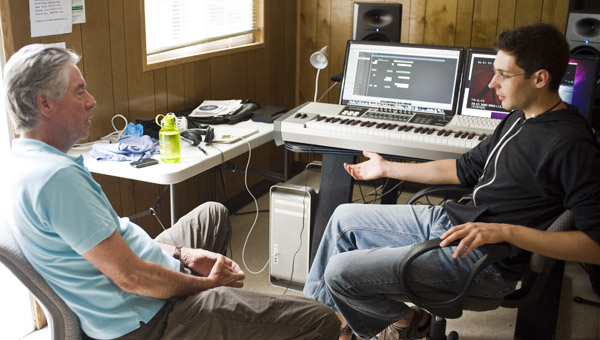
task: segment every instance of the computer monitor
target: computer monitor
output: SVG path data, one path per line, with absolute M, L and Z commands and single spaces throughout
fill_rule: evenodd
M 578 107 L 580 114 L 584 116 L 588 121 L 591 120 L 592 112 L 594 106 L 595 92 L 597 86 L 600 57 L 592 55 L 581 55 L 575 54 L 570 57 L 569 65 L 561 82 L 559 89 L 559 95 L 564 101 Z
M 469 116 L 474 116 L 487 118 L 502 119 L 509 113 L 503 108 L 501 102 L 498 98 L 495 89 L 490 89 L 488 86 L 494 76 L 493 62 L 496 56 L 496 51 L 492 49 L 482 49 L 468 48 L 466 56 L 464 78 L 462 83 L 461 106 L 458 114 Z
M 503 108 L 494 90 L 489 88 L 488 85 L 494 75 L 493 66 L 496 53 L 493 49 L 484 49 L 468 48 L 466 58 L 461 101 L 459 114 L 464 115 L 500 119 L 504 118 L 509 112 Z M 598 71 L 599 57 L 588 55 L 571 55 L 569 65 L 559 87 L 559 94 L 562 100 L 578 107 L 580 112 L 586 119 L 590 119 L 594 101 L 594 94 L 598 77 Z
M 458 92 L 462 67 L 463 47 L 430 46 L 383 42 L 359 41 L 349 41 L 347 45 L 342 83 L 339 103 L 345 105 L 408 111 L 429 114 L 452 115 L 456 111 L 458 100 Z

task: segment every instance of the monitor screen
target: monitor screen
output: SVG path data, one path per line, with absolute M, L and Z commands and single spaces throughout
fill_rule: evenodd
M 475 116 L 487 118 L 502 119 L 509 113 L 503 108 L 501 102 L 496 94 L 495 89 L 490 89 L 488 86 L 494 76 L 493 64 L 496 54 L 495 50 L 489 49 L 476 49 L 470 48 L 467 52 L 461 100 L 461 106 L 460 115 Z
M 569 65 L 561 82 L 559 89 L 559 94 L 562 100 L 578 107 L 579 111 L 586 119 L 590 120 L 592 111 L 594 104 L 594 95 L 597 84 L 598 75 L 599 57 L 590 55 L 572 55 L 569 62 Z
M 465 67 L 465 76 L 461 98 L 461 115 L 475 116 L 498 119 L 504 118 L 509 112 L 503 108 L 494 90 L 489 88 L 488 85 L 494 75 L 493 64 L 496 53 L 493 49 L 478 49 L 470 48 L 467 52 Z M 559 87 L 559 94 L 562 100 L 578 107 L 580 112 L 585 118 L 589 119 L 594 99 L 594 93 L 598 71 L 599 58 L 595 56 L 583 55 L 572 55 L 566 72 Z
M 463 47 L 455 47 L 429 46 L 381 42 L 357 41 L 349 41 L 347 47 L 343 79 L 340 96 L 340 104 L 376 108 L 385 108 L 395 110 L 406 110 L 431 114 L 452 115 L 456 111 L 462 64 Z

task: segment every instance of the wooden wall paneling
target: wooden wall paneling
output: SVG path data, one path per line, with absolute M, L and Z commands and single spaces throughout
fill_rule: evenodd
M 195 67 L 195 63 L 187 63 L 183 65 L 183 72 L 184 94 L 184 98 L 183 107 L 187 109 L 195 106 L 197 102 L 196 97 Z
M 499 0 L 498 15 L 498 23 L 497 28 L 496 35 L 505 30 L 511 28 L 515 26 L 515 19 L 517 7 L 516 4 L 517 0 Z
M 231 56 L 227 55 L 226 56 L 222 56 L 211 59 L 210 67 L 211 79 L 211 91 L 213 98 L 211 99 L 216 99 L 223 100 L 232 99 L 232 93 L 230 81 L 231 77 L 231 70 L 230 66 L 231 62 Z
M 113 104 L 114 106 L 113 110 L 114 114 L 122 114 L 130 121 L 135 122 L 135 117 L 130 117 L 128 97 L 126 57 L 123 6 L 123 1 L 119 0 L 108 0 L 108 11 L 110 38 L 110 55 L 112 78 Z
M 269 55 L 265 49 L 259 49 L 261 50 L 252 51 L 251 54 L 249 66 L 253 68 L 249 76 L 248 80 L 250 81 L 253 87 L 250 93 L 254 93 L 253 94 L 251 99 L 259 103 L 262 107 L 275 104 L 271 101 L 270 90 L 270 78 L 267 76 L 270 70 Z M 254 77 L 249 77 L 251 73 Z M 271 46 L 270 42 L 267 46 Z
M 142 72 L 141 30 L 140 5 L 140 1 L 124 1 L 124 17 L 128 19 L 125 22 L 125 36 L 128 86 L 129 98 L 130 116 L 140 119 L 154 119 L 156 113 L 155 104 L 155 98 L 153 72 Z
M 89 92 L 95 97 L 97 105 L 93 112 L 93 123 L 94 129 L 90 133 L 90 140 L 97 140 L 110 133 L 114 132 L 111 122 L 114 115 L 114 102 L 112 86 L 113 85 L 112 76 L 110 49 L 109 14 L 107 1 L 94 1 L 89 3 L 86 9 L 87 13 L 93 13 L 93 15 L 87 15 L 86 23 L 78 25 L 81 29 L 82 53 L 84 56 L 82 68 L 85 70 L 85 78 Z M 114 123 L 117 128 L 121 129 L 125 127 L 126 123 L 123 119 L 115 118 Z
M 515 17 L 515 26 L 522 26 L 540 22 L 542 10 L 543 0 L 517 0 L 516 6 Z
M 315 79 L 316 70 L 311 66 L 309 59 L 311 54 L 316 51 L 317 45 L 316 37 L 317 25 L 317 0 L 301 0 L 300 27 L 300 32 L 299 36 L 300 42 L 300 47 L 298 53 L 298 61 L 300 65 L 299 80 L 299 104 L 313 100 Z
M 330 71 L 330 76 L 343 73 L 343 70 L 347 41 L 352 39 L 353 21 L 353 2 L 350 0 L 332 0 L 331 5 L 331 40 L 329 48 L 329 63 L 328 67 Z M 336 103 L 339 101 L 340 83 L 330 90 L 328 97 L 324 98 L 323 102 Z M 323 91 L 330 87 L 333 82 L 328 77 L 327 87 Z
M 410 4 L 410 15 L 409 20 L 410 24 L 409 35 L 408 43 L 422 44 L 424 41 L 424 36 L 426 21 L 425 15 L 426 11 L 426 5 L 427 1 L 421 0 L 412 0 Z
M 332 30 L 331 23 L 331 4 L 332 0 L 319 0 L 317 3 L 317 27 L 316 46 L 313 52 L 321 49 L 322 47 L 327 46 L 330 48 L 333 42 L 330 35 Z M 334 74 L 329 64 L 328 66 L 320 71 L 318 82 L 318 87 L 317 100 L 323 95 L 331 82 L 330 77 Z M 314 88 L 313 90 L 313 100 L 314 98 Z M 331 54 L 329 54 L 330 58 Z
M 489 48 L 493 47 L 493 43 L 497 35 L 497 28 L 499 4 L 498 0 L 487 0 L 483 1 L 476 1 L 473 14 L 473 32 L 470 46 L 477 47 L 482 47 Z
M 153 71 L 148 71 L 153 75 L 154 91 L 154 100 L 155 104 L 154 107 L 155 113 L 154 117 L 148 117 L 148 119 L 155 119 L 155 115 L 161 114 L 166 115 L 169 111 L 168 86 L 167 73 L 167 69 L 165 68 L 155 70 Z
M 194 72 L 195 80 L 195 99 L 197 103 L 199 103 L 207 99 L 212 99 L 211 87 L 211 83 L 210 60 L 202 60 L 194 62 L 195 74 Z
M 134 184 L 134 180 L 124 179 L 118 178 L 118 186 L 119 192 L 118 194 L 110 191 L 108 192 L 105 191 L 109 200 L 115 209 L 119 212 L 120 216 L 130 216 L 140 212 L 136 210 L 135 200 Z M 118 211 L 116 207 L 117 202 L 120 203 L 120 211 Z M 94 174 L 94 178 L 101 178 L 102 175 Z M 110 185 L 108 180 L 103 180 L 103 182 Z M 108 188 L 103 187 L 103 191 Z
M 232 95 L 232 99 L 239 99 L 243 101 L 249 99 L 248 94 L 248 63 L 247 52 L 242 52 L 231 55 L 230 64 L 230 69 L 231 69 L 229 82 L 231 89 Z
M 283 76 L 283 86 L 286 90 L 285 95 L 282 102 L 279 102 L 279 106 L 290 108 L 294 108 L 296 101 L 296 66 L 297 62 L 296 57 L 297 41 L 296 37 L 297 23 L 297 12 L 298 1 L 282 1 L 285 5 L 284 10 L 285 15 L 284 26 L 283 53 L 285 64 L 285 73 Z
M 568 14 L 569 4 L 569 0 L 544 0 L 542 12 L 542 17 L 541 21 L 552 24 L 561 32 L 565 33 Z
M 267 49 L 267 58 L 266 62 L 268 66 L 268 77 L 269 81 L 268 86 L 268 102 L 273 105 L 279 105 L 283 103 L 285 90 L 282 85 L 285 75 L 285 63 L 283 50 L 285 38 L 283 29 L 284 25 L 284 1 L 269 1 L 268 6 L 270 15 L 267 19 L 270 27 L 269 36 L 269 45 Z
M 94 179 L 101 187 L 103 191 L 106 195 L 113 208 L 119 216 L 123 216 L 123 212 L 120 191 L 120 187 L 119 178 L 112 176 L 103 175 L 97 174 L 92 174 Z
M 473 18 L 477 17 L 474 13 L 474 0 L 458 0 L 457 6 L 457 10 L 455 40 L 455 45 L 458 46 L 467 47 L 472 45 L 472 35 L 475 32 Z M 477 3 L 488 1 L 486 0 L 477 1 Z
M 405 43 L 409 42 L 410 38 L 410 22 L 411 4 L 411 0 L 398 0 L 397 2 L 401 3 L 402 5 L 402 13 L 401 36 L 401 43 Z
M 13 22 L 12 15 L 11 4 L 9 0 L 0 0 L 0 27 L 2 34 L 2 38 L 3 46 L 2 50 L 3 56 L 3 60 L 6 62 L 16 49 L 14 41 L 14 30 L 13 26 L 17 22 Z M 14 21 L 22 22 L 22 20 L 16 20 Z
M 426 22 L 424 34 L 424 43 L 430 45 L 446 45 L 453 46 L 455 41 L 457 12 L 457 0 L 428 0 L 426 8 Z
M 264 101 L 259 100 L 258 95 L 262 90 L 257 88 L 257 79 L 261 73 L 259 73 L 257 69 L 261 68 L 263 66 L 258 64 L 257 51 L 255 50 L 247 53 L 247 68 L 245 71 L 247 75 L 247 98 L 257 103 L 262 107 L 267 106 L 272 104 Z
M 29 2 L 20 0 L 5 0 L 9 2 L 7 6 L 9 11 L 6 15 L 6 18 L 10 18 L 10 25 L 7 31 L 3 33 L 12 37 L 6 41 L 12 42 L 12 46 L 5 45 L 5 61 L 9 59 L 9 57 L 22 47 L 28 44 L 37 43 L 41 42 L 40 38 L 31 38 L 31 30 L 29 16 Z
M 184 70 L 183 64 L 179 64 L 181 65 L 171 66 L 166 68 L 167 82 L 167 112 L 173 112 L 185 109 L 185 93 Z

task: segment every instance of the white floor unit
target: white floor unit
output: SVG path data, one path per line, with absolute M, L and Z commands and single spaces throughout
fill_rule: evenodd
M 312 225 L 314 218 L 313 214 L 317 203 L 320 180 L 320 164 L 312 164 L 308 169 L 286 182 L 277 184 L 271 187 L 270 192 L 269 238 L 270 250 L 270 282 L 274 285 L 296 289 L 302 289 L 308 275 Z

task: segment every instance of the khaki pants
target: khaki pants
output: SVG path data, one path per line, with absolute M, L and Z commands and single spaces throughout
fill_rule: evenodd
M 323 304 L 307 298 L 258 293 L 246 290 L 227 287 L 219 287 L 184 297 L 170 299 L 151 321 L 134 331 L 119 338 L 121 340 L 146 340 L 163 339 L 167 340 L 184 339 L 228 340 L 247 339 L 338 339 L 340 323 L 332 310 Z M 174 226 L 157 236 L 156 241 L 172 245 L 206 249 L 224 254 L 231 239 L 231 229 L 228 210 L 220 203 L 205 203 L 181 218 Z

